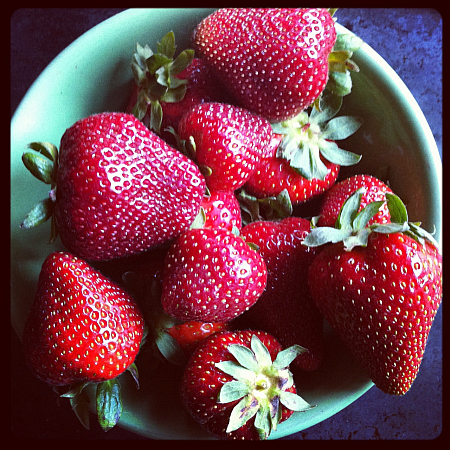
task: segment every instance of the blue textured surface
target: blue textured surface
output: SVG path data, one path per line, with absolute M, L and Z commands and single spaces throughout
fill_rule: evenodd
M 442 18 L 439 11 L 428 9 L 351 9 L 341 8 L 336 14 L 339 23 L 358 35 L 385 59 L 399 75 L 413 94 L 427 119 L 442 157 Z M 442 305 L 432 328 L 419 375 L 408 393 L 403 397 L 391 397 L 374 388 L 344 410 L 325 421 L 285 439 L 335 439 L 339 440 L 356 439 L 434 439 L 442 433 Z M 96 24 L 121 11 L 121 9 L 27 9 L 16 11 L 11 17 L 11 115 L 35 79 L 53 58 L 76 38 Z M 20 343 L 12 332 L 12 432 L 15 438 L 104 439 L 144 439 L 117 427 L 105 434 L 94 423 L 90 431 L 83 430 L 66 402 L 57 407 L 51 388 L 47 388 L 32 376 L 23 364 Z

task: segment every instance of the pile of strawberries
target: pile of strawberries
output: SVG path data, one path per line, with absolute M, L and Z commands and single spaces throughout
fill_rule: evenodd
M 116 425 L 122 411 L 119 375 L 128 370 L 138 383 L 139 350 L 145 345 L 184 370 L 179 389 L 184 407 L 211 435 L 226 439 L 264 439 L 294 412 L 314 407 L 298 395 L 290 365 L 312 372 L 321 366 L 324 356 L 323 324 L 326 319 L 376 385 L 386 393 L 400 395 L 406 393 L 417 375 L 429 332 L 442 297 L 442 257 L 432 236 L 408 219 L 405 206 L 386 183 L 370 175 L 358 175 L 338 181 L 339 167 L 358 164 L 360 156 L 340 148 L 336 143 L 356 132 L 362 123 L 357 117 L 337 116 L 344 97 L 351 92 L 351 72 L 359 69 L 350 58 L 362 43 L 352 35 L 336 35 L 332 10 L 310 9 L 220 9 L 199 23 L 193 34 L 193 49 L 176 53 L 174 34 L 169 32 L 157 45 L 157 52 L 139 45 L 131 61 L 135 84 L 127 112 L 103 112 L 80 120 L 65 131 L 58 149 L 51 143 L 34 142 L 23 156 L 24 165 L 40 180 L 50 185 L 49 196 L 33 208 L 21 226 L 27 229 L 51 219 L 51 240 L 59 236 L 67 251 L 50 254 L 43 264 L 34 303 L 25 326 L 23 341 L 28 363 L 37 376 L 53 386 L 69 386 L 64 393 L 84 425 L 89 417 L 84 386 L 95 383 L 98 419 L 105 431 Z M 315 197 L 318 214 L 307 218 L 297 217 L 292 211 Z

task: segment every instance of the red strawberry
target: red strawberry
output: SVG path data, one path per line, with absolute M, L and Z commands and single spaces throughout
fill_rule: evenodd
M 239 203 L 233 192 L 219 191 L 213 191 L 207 196 L 205 196 L 201 204 L 205 214 L 206 219 L 203 227 L 216 227 L 226 229 L 233 232 L 233 229 L 241 230 L 242 224 L 240 208 Z
M 333 19 L 327 10 L 318 8 L 292 9 L 276 9 L 244 8 L 242 9 L 220 9 L 203 20 L 197 27 L 194 33 L 194 48 L 197 54 L 211 64 L 223 84 L 234 96 L 239 105 L 276 123 L 296 115 L 305 109 L 317 99 L 324 89 L 328 79 L 328 57 L 337 38 Z
M 215 323 L 207 322 L 209 323 L 194 321 L 191 321 L 180 324 L 174 325 L 165 331 L 175 339 L 186 355 L 191 355 L 198 345 L 208 337 L 217 332 L 227 330 L 227 324 L 223 323 Z
M 278 424 L 288 419 L 294 411 L 302 411 L 312 407 L 297 394 L 292 375 L 288 367 L 291 362 L 303 349 L 297 345 L 282 351 L 282 347 L 274 337 L 264 332 L 246 330 L 242 331 L 217 333 L 203 342 L 193 354 L 184 372 L 181 387 L 182 400 L 188 412 L 209 432 L 221 439 L 266 439 Z
M 67 253 L 56 252 L 49 255 L 44 262 L 40 274 L 35 299 L 24 328 L 23 339 L 25 356 L 30 367 L 39 378 L 52 385 L 59 386 L 77 383 L 78 388 L 73 390 L 71 396 L 80 398 L 81 390 L 89 381 L 97 384 L 97 397 L 101 396 L 99 415 L 101 425 L 108 429 L 116 423 L 111 423 L 111 417 L 102 410 L 105 398 L 109 395 L 118 398 L 114 391 L 120 390 L 120 385 L 115 378 L 126 370 L 136 371 L 132 366 L 138 353 L 143 336 L 144 324 L 142 315 L 137 305 L 131 297 L 117 285 L 103 276 L 82 260 Z
M 353 165 L 359 162 L 362 156 L 339 148 L 335 141 L 345 139 L 354 133 L 361 125 L 361 120 L 351 116 L 345 116 L 335 117 L 342 105 L 342 98 L 334 95 L 325 95 L 319 101 L 320 111 L 313 107 L 309 115 L 305 110 L 294 118 L 277 124 L 273 124 L 274 137 L 264 156 L 247 182 L 245 188 L 249 193 L 257 197 L 277 196 L 284 188 L 288 191 L 292 204 L 302 203 L 322 193 L 331 187 L 338 177 L 340 166 L 346 166 Z
M 286 189 L 289 195 L 291 201 L 293 205 L 305 202 L 329 189 L 336 181 L 339 174 L 339 165 L 330 163 L 322 158 L 321 159 L 326 168 L 327 172 L 323 180 L 316 178 L 309 180 L 291 167 L 290 163 L 287 159 L 276 157 L 277 151 L 275 147 L 271 157 L 263 158 L 257 166 L 245 185 L 245 190 L 252 195 L 261 198 L 278 196 L 282 191 Z
M 265 263 L 260 255 L 246 244 L 243 239 L 227 230 L 215 228 L 191 229 L 178 238 L 169 251 L 166 258 L 162 284 L 162 304 L 166 313 L 184 321 L 227 322 L 241 314 L 255 303 L 266 286 L 267 275 Z
M 305 347 L 308 351 L 298 356 L 293 363 L 304 370 L 314 370 L 318 368 L 322 360 L 323 354 L 323 319 L 312 299 L 308 287 L 308 269 L 318 250 L 301 245 L 303 240 L 310 230 L 310 224 L 308 220 L 296 217 L 290 217 L 278 222 L 266 221 L 254 222 L 247 225 L 242 229 L 241 236 L 248 242 L 256 244 L 259 252 L 264 259 L 267 267 L 267 286 L 257 303 L 243 315 L 250 320 L 252 324 L 274 335 L 284 347 L 297 344 Z
M 381 201 L 385 202 L 386 198 L 385 193 L 387 192 L 392 193 L 392 190 L 382 181 L 370 175 L 362 175 L 358 174 L 337 183 L 327 191 L 323 200 L 320 212 L 320 217 L 317 224 L 319 226 L 324 226 L 333 227 L 335 224 L 341 209 L 344 203 L 354 192 L 363 187 L 365 191 L 361 199 L 360 211 L 369 203 L 377 201 Z M 377 214 L 368 222 L 368 226 L 374 223 L 390 223 L 390 214 L 386 203 L 384 203 Z
M 357 192 L 344 204 L 338 223 L 340 229 L 321 227 L 315 228 L 303 242 L 313 245 L 331 242 L 316 258 L 309 269 L 309 284 L 311 293 L 318 308 L 380 389 L 389 394 L 402 395 L 408 391 L 417 375 L 424 353 L 428 335 L 442 298 L 442 258 L 431 236 L 415 224 L 407 222 L 406 210 L 400 200 L 392 194 L 386 193 L 392 223 L 366 227 L 367 223 L 379 208 L 381 202 L 370 203 L 359 213 L 358 199 L 362 194 Z
M 246 182 L 258 163 L 265 148 L 269 143 L 272 137 L 272 130 L 269 122 L 248 112 L 244 109 L 232 105 L 217 103 L 204 103 L 196 106 L 184 115 L 179 123 L 178 132 L 180 138 L 191 145 L 194 140 L 195 159 L 205 177 L 207 186 L 212 190 L 234 191 Z
M 31 144 L 30 147 L 41 152 L 43 156 L 27 152 L 23 157 L 24 163 L 35 173 L 41 162 L 45 163 L 47 182 L 52 184 L 51 195 L 27 217 L 22 226 L 26 228 L 38 224 L 47 219 L 53 210 L 62 243 L 73 253 L 88 260 L 104 260 L 137 253 L 162 243 L 169 241 L 188 229 L 198 212 L 205 188 L 204 180 L 195 164 L 147 129 L 141 122 L 131 115 L 120 113 L 101 113 L 82 119 L 69 128 L 62 137 L 58 160 L 56 148 L 52 145 L 50 154 L 47 144 Z M 37 159 L 39 164 L 30 165 L 30 161 Z

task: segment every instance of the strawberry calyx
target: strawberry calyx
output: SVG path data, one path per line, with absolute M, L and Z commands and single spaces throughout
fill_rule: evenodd
M 160 135 L 163 112 L 160 102 L 174 103 L 182 100 L 186 92 L 188 81 L 176 77 L 190 65 L 194 57 L 194 51 L 190 49 L 184 50 L 174 59 L 176 49 L 174 33 L 169 31 L 157 44 L 157 53 L 153 52 L 147 44 L 143 48 L 138 42 L 136 51 L 133 55 L 131 65 L 134 78 L 138 88 L 137 100 L 132 112 L 135 117 L 143 121 L 147 113 L 148 106 L 150 105 L 150 117 L 147 126 Z
M 112 429 L 119 421 L 123 410 L 121 386 L 119 379 L 121 375 L 101 382 L 94 382 L 87 380 L 83 380 L 72 383 L 67 391 L 61 394 L 58 386 L 54 386 L 54 390 L 60 397 L 69 398 L 71 406 L 76 416 L 80 422 L 86 429 L 90 429 L 89 397 L 85 389 L 87 387 L 92 386 L 95 390 L 96 412 L 98 417 L 98 422 L 104 431 Z M 127 367 L 126 372 L 130 373 L 136 384 L 136 388 L 140 389 L 139 380 L 139 374 L 136 363 L 134 362 Z M 148 332 L 148 328 L 145 324 L 140 346 L 140 350 L 145 343 Z
M 291 362 L 300 354 L 307 350 L 297 344 L 279 352 L 273 362 L 267 348 L 255 334 L 251 339 L 251 348 L 237 344 L 230 344 L 227 348 L 236 360 L 222 361 L 214 364 L 218 368 L 235 379 L 224 384 L 219 392 L 218 403 L 227 403 L 239 400 L 232 410 L 226 432 L 231 432 L 240 428 L 250 419 L 255 416 L 254 425 L 261 439 L 267 439 L 271 431 L 276 429 L 281 417 L 281 404 L 292 411 L 304 411 L 313 407 L 297 394 L 288 391 L 293 385 L 293 377 L 288 367 Z
M 334 141 L 346 139 L 357 131 L 363 122 L 360 118 L 352 116 L 345 116 L 335 117 L 342 105 L 342 97 L 333 94 L 329 94 L 320 98 L 320 109 L 312 108 L 309 114 L 305 110 L 294 118 L 272 125 L 273 132 L 284 136 L 276 151 L 276 156 L 288 160 L 291 167 L 308 180 L 315 179 L 324 180 L 329 171 L 321 158 L 324 158 L 332 163 L 344 166 L 349 166 L 357 164 L 362 156 L 339 148 Z
M 54 208 L 56 197 L 56 185 L 59 157 L 57 148 L 54 144 L 47 142 L 33 142 L 27 145 L 33 152 L 25 152 L 22 156 L 22 162 L 34 177 L 43 182 L 50 185 L 50 190 L 48 196 L 36 204 L 27 215 L 24 220 L 20 225 L 21 228 L 27 229 L 35 227 L 51 219 L 51 230 L 49 242 L 53 242 L 58 236 L 58 231 L 54 214 Z
M 386 201 L 376 201 L 369 203 L 359 212 L 362 197 L 364 193 L 364 188 L 361 188 L 356 191 L 344 202 L 336 222 L 335 227 L 317 227 L 318 216 L 311 219 L 312 230 L 301 243 L 310 247 L 315 247 L 330 243 L 334 243 L 343 242 L 345 251 L 350 251 L 357 246 L 367 246 L 369 235 L 373 232 L 388 234 L 393 233 L 404 233 L 424 245 L 426 239 L 430 242 L 438 249 L 438 244 L 430 233 L 420 227 L 420 222 L 409 222 L 406 207 L 400 198 L 395 194 L 386 192 Z M 386 203 L 391 217 L 391 222 L 384 224 L 375 223 L 367 227 L 368 222 L 377 214 L 379 210 L 384 203 Z
M 242 223 L 244 226 L 252 222 L 267 220 L 280 220 L 291 216 L 293 212 L 293 206 L 287 189 L 285 189 L 276 196 L 271 196 L 263 198 L 258 198 L 247 193 L 244 188 L 237 193 L 237 199 L 238 199 L 241 211 Z
M 88 381 L 82 381 L 73 383 L 68 390 L 61 395 L 57 389 L 54 389 L 60 397 L 69 398 L 72 409 L 82 425 L 87 429 L 90 429 L 89 397 L 85 389 L 87 386 L 93 386 L 95 390 L 96 411 L 98 418 L 98 422 L 104 431 L 112 429 L 119 421 L 123 411 L 121 385 L 118 377 L 96 383 Z M 137 367 L 134 362 L 128 369 L 136 382 L 137 388 L 139 388 Z
M 364 43 L 362 39 L 351 33 L 343 33 L 336 36 L 336 41 L 328 58 L 329 76 L 325 90 L 341 97 L 348 95 L 352 89 L 352 83 L 351 72 L 359 72 L 359 68 L 355 62 L 351 60 L 353 53 L 359 49 Z M 319 99 L 316 99 L 315 106 L 317 109 L 319 106 Z

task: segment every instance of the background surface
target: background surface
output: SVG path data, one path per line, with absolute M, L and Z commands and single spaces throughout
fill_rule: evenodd
M 433 133 L 442 159 L 442 17 L 438 11 L 431 9 L 353 9 L 341 8 L 335 15 L 339 23 L 359 36 L 384 58 L 405 82 L 423 111 Z M 327 420 L 284 439 L 288 440 L 415 439 L 434 439 L 442 433 L 442 305 L 432 328 L 419 374 L 409 392 L 404 397 L 391 397 L 374 387 L 354 403 Z M 11 48 L 11 117 L 28 89 L 43 70 L 63 49 L 92 27 L 123 10 L 118 8 L 106 9 L 89 8 L 81 9 L 34 8 L 17 10 L 10 16 Z M 11 434 L 16 439 L 147 439 L 117 427 L 104 434 L 94 419 L 88 432 L 82 427 L 71 410 L 67 399 L 61 399 L 59 407 L 53 390 L 36 379 L 24 364 L 19 340 L 11 328 Z

